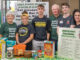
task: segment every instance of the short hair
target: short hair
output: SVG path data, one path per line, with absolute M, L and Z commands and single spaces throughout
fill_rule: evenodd
M 43 7 L 44 9 L 44 5 L 43 4 L 39 4 L 38 7 Z
M 21 13 L 23 14 L 27 14 L 29 13 L 25 10 Z
M 70 5 L 67 3 L 63 3 L 62 2 L 61 7 L 64 6 L 68 6 L 70 9 Z
M 9 10 L 6 14 L 6 16 L 11 15 L 15 16 L 15 12 L 14 12 L 10 10 L 10 12 Z
M 59 9 L 60 9 L 60 6 L 58 4 L 54 4 L 53 3 L 52 8 L 55 6 Z
M 21 17 L 24 16 L 25 16 L 29 17 L 28 13 L 25 9 L 22 13 Z

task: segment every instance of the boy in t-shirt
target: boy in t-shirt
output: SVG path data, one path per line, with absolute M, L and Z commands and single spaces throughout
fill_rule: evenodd
M 43 5 L 41 3 L 40 6 L 39 4 L 37 8 L 38 14 L 39 15 L 32 20 L 32 24 L 34 28 L 35 31 L 33 43 L 33 49 L 36 50 L 41 50 L 39 49 L 44 50 L 44 41 L 49 40 L 50 36 L 50 32 L 51 24 L 49 19 L 45 16 L 44 17 L 44 12 L 45 10 Z
M 62 15 L 64 16 L 61 16 L 58 20 L 58 21 L 57 33 L 59 33 L 58 30 L 59 32 L 59 27 L 66 27 L 70 28 L 68 27 L 72 28 L 75 27 L 75 23 L 72 16 L 71 17 L 70 10 L 70 5 L 68 3 L 64 3 L 61 5 L 62 11 Z
M 16 36 L 16 40 L 17 44 L 25 44 L 26 46 L 26 50 L 32 50 L 32 40 L 34 36 L 34 31 L 32 25 L 28 23 L 29 16 L 27 12 L 25 11 L 24 11 L 21 16 L 21 18 L 22 24 L 17 27 Z

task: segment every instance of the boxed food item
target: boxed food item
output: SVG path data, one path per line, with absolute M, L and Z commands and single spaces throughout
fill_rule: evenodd
M 7 40 L 6 45 L 7 43 L 7 47 L 14 47 L 12 46 L 16 45 L 16 41 L 11 40 Z
M 14 55 L 23 56 L 24 54 L 25 48 L 26 50 L 26 45 L 22 44 L 17 44 L 19 45 L 15 45 L 13 46 L 14 50 Z
M 5 42 L 9 39 L 7 38 L 3 37 L 1 38 L 0 39 L 0 40 L 4 40 Z
M 6 42 L 4 40 L 0 40 L 0 58 L 3 58 L 1 59 L 5 58 L 5 54 L 6 46 Z
M 55 42 L 49 41 L 45 41 L 44 44 L 44 57 L 47 58 L 53 58 L 55 53 Z
M 24 57 L 27 58 L 31 58 L 32 56 L 32 51 L 24 51 Z

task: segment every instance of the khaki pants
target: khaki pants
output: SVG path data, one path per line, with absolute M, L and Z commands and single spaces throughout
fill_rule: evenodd
M 32 45 L 33 43 L 33 50 L 44 50 L 44 41 L 39 41 L 33 40 Z

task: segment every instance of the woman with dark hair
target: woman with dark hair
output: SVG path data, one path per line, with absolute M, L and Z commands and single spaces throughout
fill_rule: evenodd
M 79 9 L 75 9 L 73 12 L 73 18 L 75 22 L 76 26 L 75 24 L 75 28 L 80 28 L 80 10 Z

